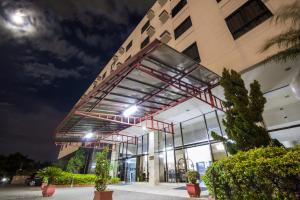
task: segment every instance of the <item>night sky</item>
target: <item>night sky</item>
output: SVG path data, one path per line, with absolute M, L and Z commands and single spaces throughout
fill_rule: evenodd
M 21 0 L 17 1 L 11 0 L 0 0 L 0 91 L 0 154 L 7 154 L 15 152 L 21 152 L 33 159 L 42 160 L 55 160 L 57 156 L 57 149 L 54 144 L 54 131 L 57 126 L 92 82 L 114 53 L 142 18 L 155 0 Z

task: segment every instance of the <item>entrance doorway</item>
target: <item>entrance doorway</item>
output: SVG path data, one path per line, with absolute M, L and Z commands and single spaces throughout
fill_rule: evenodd
M 129 158 L 131 159 L 127 159 L 126 162 L 125 166 L 126 168 L 126 180 L 124 181 L 131 183 L 136 181 L 136 158 Z

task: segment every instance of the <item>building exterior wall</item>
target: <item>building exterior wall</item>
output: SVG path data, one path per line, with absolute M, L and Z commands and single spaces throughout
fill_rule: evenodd
M 172 47 L 181 52 L 195 42 L 197 42 L 199 52 L 201 59 L 201 64 L 207 67 L 220 75 L 224 67 L 232 68 L 238 71 L 242 71 L 260 62 L 269 56 L 279 51 L 275 47 L 268 52 L 262 53 L 258 51 L 265 40 L 277 34 L 286 29 L 285 25 L 277 25 L 271 24 L 270 19 L 268 19 L 237 39 L 233 39 L 232 35 L 229 30 L 224 19 L 247 1 L 245 0 L 223 0 L 218 3 L 214 0 L 188 0 L 187 3 L 173 19 L 170 15 L 171 11 L 180 0 L 167 1 L 162 7 L 157 1 L 150 10 L 154 12 L 154 18 L 150 20 L 150 25 L 154 27 L 156 33 L 150 38 L 150 42 L 156 39 L 161 39 L 160 35 L 167 30 L 171 35 L 171 39 L 167 44 Z M 141 32 L 143 25 L 149 20 L 146 14 L 145 16 L 120 47 L 125 49 L 121 55 L 120 51 L 115 52 L 112 58 L 103 69 L 98 76 L 93 84 L 89 88 L 86 93 L 90 91 L 96 85 L 100 83 L 103 79 L 107 78 L 110 73 L 117 68 L 117 63 L 124 63 L 128 57 L 133 56 L 141 50 L 140 45 L 147 36 L 147 31 Z M 174 35 L 174 29 L 190 15 L 193 26 L 175 40 Z M 269 0 L 263 1 L 269 10 L 273 13 L 283 5 L 293 1 Z M 169 15 L 168 20 L 164 23 L 160 22 L 159 15 L 165 10 Z M 132 47 L 126 52 L 126 47 L 132 40 Z
M 187 0 L 187 5 L 185 5 L 175 17 L 170 17 L 171 10 L 177 5 L 180 0 L 167 0 L 162 7 L 158 0 L 149 11 L 149 15 L 154 14 L 154 18 L 150 20 L 150 24 L 155 30 L 154 36 L 150 37 L 150 42 L 156 39 L 161 39 L 161 34 L 167 31 L 171 34 L 171 39 L 167 44 L 180 52 L 184 50 L 196 41 L 201 60 L 201 64 L 220 75 L 224 67 L 234 69 L 240 72 L 246 72 L 269 56 L 277 52 L 279 49 L 273 48 L 264 53 L 258 52 L 265 40 L 287 29 L 285 25 L 277 25 L 271 24 L 270 18 L 266 20 L 243 35 L 236 39 L 234 39 L 226 24 L 225 19 L 248 0 L 221 0 L 218 4 L 216 0 Z M 186 177 L 185 172 L 189 169 L 205 170 L 213 161 L 223 158 L 227 153 L 222 144 L 212 140 L 210 136 L 211 131 L 215 131 L 220 133 L 225 134 L 221 122 L 223 114 L 211 112 L 177 124 L 175 128 L 175 133 L 174 137 L 160 133 L 155 133 L 154 140 L 149 141 L 150 134 L 146 134 L 138 138 L 138 145 L 133 145 L 122 143 L 117 145 L 113 153 L 112 160 L 116 167 L 110 175 L 117 175 L 124 181 L 128 181 L 132 180 L 130 167 L 132 162 L 136 162 L 136 169 L 135 180 L 144 181 L 148 181 L 154 184 L 161 182 L 182 182 L 186 181 Z M 133 56 L 141 50 L 140 46 L 147 36 L 147 31 L 141 33 L 141 29 L 148 20 L 147 14 L 128 37 L 97 77 L 95 81 L 86 92 L 86 94 L 90 91 L 103 80 L 107 78 L 112 71 L 119 67 L 118 63 L 124 63 L 128 57 Z M 285 4 L 294 2 L 292 0 L 287 1 L 277 0 L 263 0 L 263 2 L 272 13 Z M 175 40 L 174 31 L 189 15 L 193 25 Z M 169 17 L 164 24 L 160 21 L 159 17 L 163 11 L 167 11 Z M 68 154 L 69 149 L 72 153 L 72 148 L 67 148 L 60 153 L 60 157 Z M 126 52 L 126 47 L 132 40 L 132 47 Z M 267 111 L 265 116 L 274 115 L 273 111 Z M 277 122 L 272 123 L 268 121 L 267 124 L 276 125 Z M 293 105 L 290 109 L 297 111 Z M 124 49 L 123 53 L 120 52 Z

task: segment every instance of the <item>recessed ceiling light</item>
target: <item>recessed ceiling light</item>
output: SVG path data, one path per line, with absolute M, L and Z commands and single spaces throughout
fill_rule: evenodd
M 285 71 L 287 71 L 291 70 L 292 67 L 289 67 L 285 68 Z

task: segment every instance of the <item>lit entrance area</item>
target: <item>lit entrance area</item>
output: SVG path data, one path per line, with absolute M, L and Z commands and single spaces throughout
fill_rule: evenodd
M 131 183 L 136 181 L 136 158 L 129 158 L 131 159 L 127 159 L 125 163 L 126 173 L 126 182 Z

